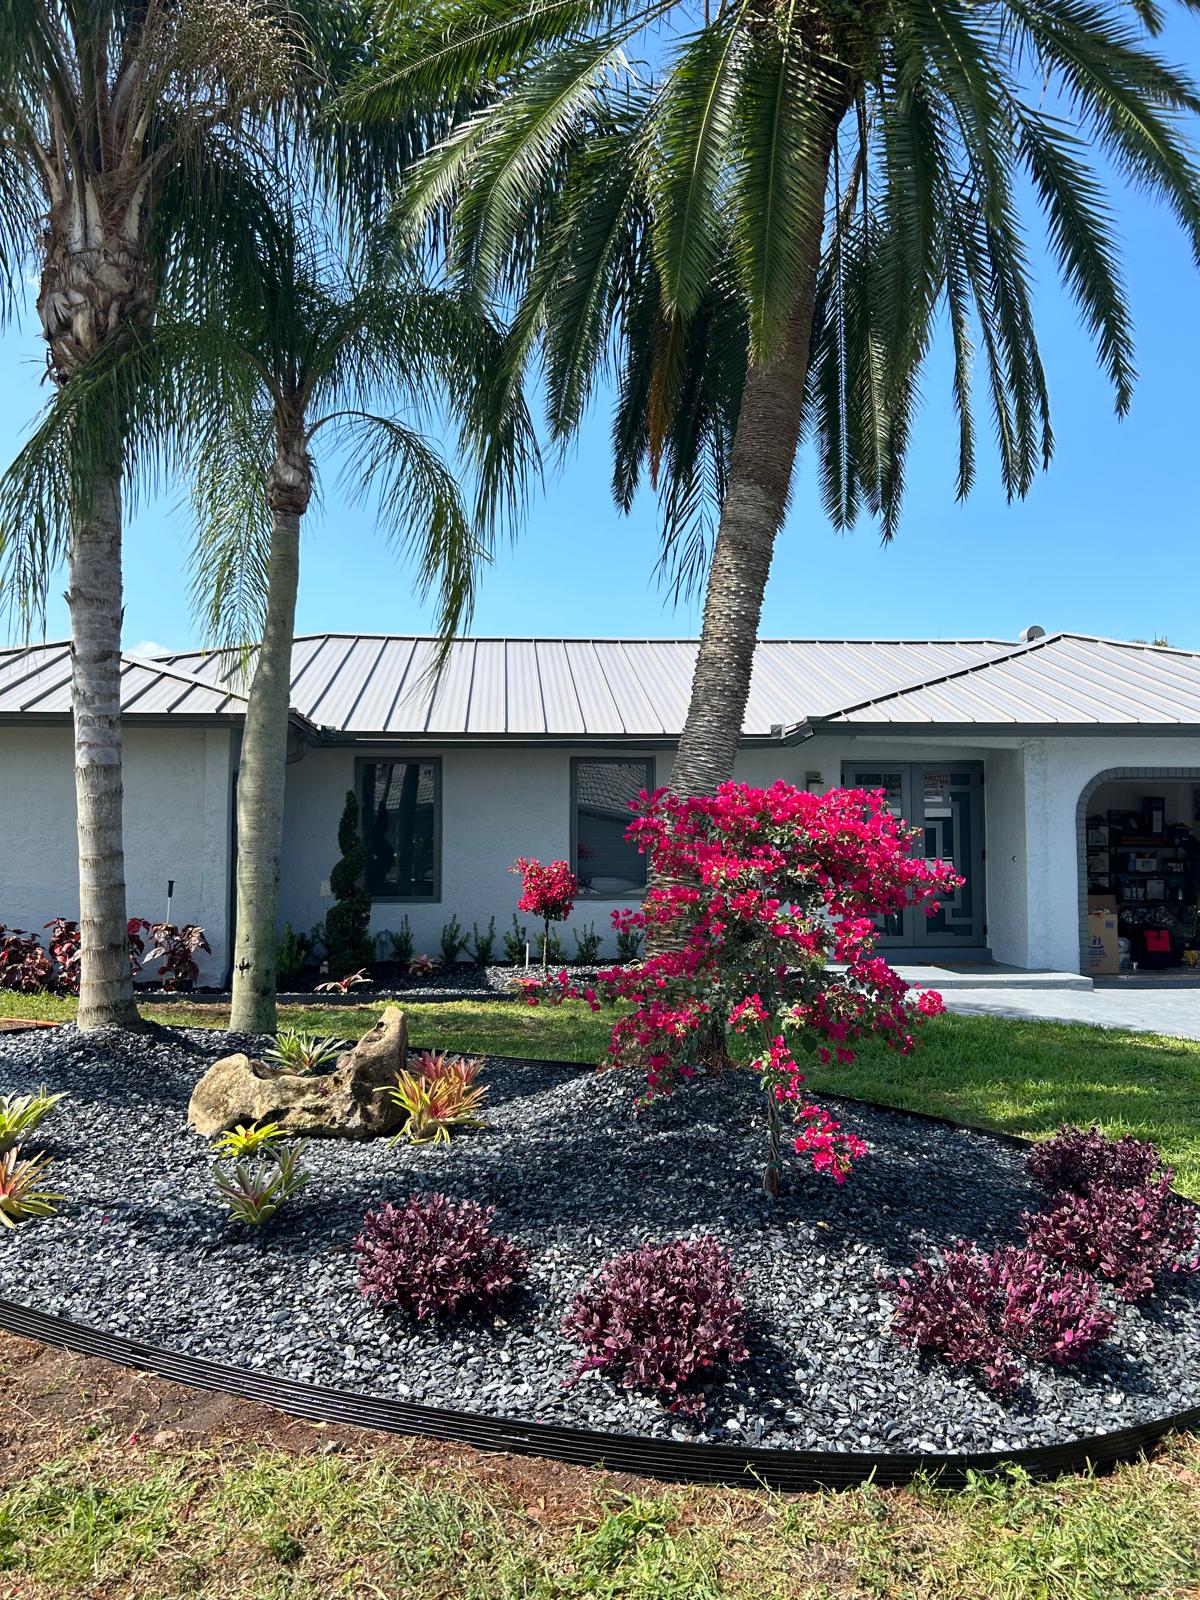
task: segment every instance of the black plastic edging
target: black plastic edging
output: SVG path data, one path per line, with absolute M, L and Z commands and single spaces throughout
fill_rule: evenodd
M 509 1452 L 671 1481 L 749 1486 L 756 1483 L 784 1492 L 847 1488 L 870 1479 L 882 1486 L 902 1485 L 923 1471 L 945 1487 L 964 1487 L 970 1473 L 996 1473 L 1011 1463 L 1038 1479 L 1091 1469 L 1101 1471 L 1137 1458 L 1169 1432 L 1200 1426 L 1200 1405 L 1139 1426 L 1054 1446 L 999 1452 L 942 1455 L 795 1451 L 694 1443 L 591 1431 L 410 1404 L 389 1398 L 310 1384 L 190 1356 L 135 1341 L 0 1299 L 0 1326 L 10 1333 L 156 1375 L 191 1387 L 237 1395 L 306 1419 L 468 1444 L 479 1449 Z

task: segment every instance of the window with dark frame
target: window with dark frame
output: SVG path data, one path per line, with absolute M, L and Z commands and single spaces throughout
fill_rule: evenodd
M 581 896 L 613 897 L 642 894 L 647 882 L 647 858 L 625 836 L 640 792 L 654 790 L 653 758 L 573 758 L 571 776 L 573 864 Z
M 440 899 L 440 805 L 441 773 L 439 760 L 402 760 L 360 760 L 358 764 L 358 790 L 361 808 L 363 838 L 367 853 L 366 888 L 373 899 L 436 901 Z

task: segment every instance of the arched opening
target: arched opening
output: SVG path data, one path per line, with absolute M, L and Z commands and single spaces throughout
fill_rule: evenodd
M 1111 899 L 1117 912 L 1119 938 L 1131 940 L 1131 959 L 1140 948 L 1141 962 L 1180 970 L 1187 945 L 1195 946 L 1200 928 L 1200 768 L 1116 767 L 1100 771 L 1084 786 L 1078 802 L 1076 822 L 1079 899 L 1080 972 L 1089 972 L 1089 900 Z M 1170 948 L 1148 949 L 1144 930 L 1165 930 Z M 1157 935 L 1152 942 L 1161 947 L 1162 939 Z

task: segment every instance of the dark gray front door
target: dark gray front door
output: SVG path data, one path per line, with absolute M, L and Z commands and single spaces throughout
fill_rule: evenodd
M 908 910 L 882 919 L 880 944 L 925 949 L 934 947 L 967 949 L 984 945 L 984 900 L 982 764 L 977 762 L 948 762 L 940 763 L 858 763 L 845 765 L 842 779 L 848 787 L 884 790 L 892 813 L 905 818 L 919 830 L 918 848 L 925 857 L 950 861 L 966 881 L 954 895 L 944 900 L 935 916 L 927 917 L 923 911 Z

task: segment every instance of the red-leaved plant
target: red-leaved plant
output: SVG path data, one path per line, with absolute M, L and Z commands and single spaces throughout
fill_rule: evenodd
M 8 989 L 26 993 L 39 992 L 50 988 L 54 970 L 52 960 L 42 945 L 38 933 L 0 925 L 0 989 Z
M 609 1260 L 579 1293 L 561 1327 L 588 1352 L 576 1363 L 572 1382 L 588 1371 L 602 1371 L 624 1388 L 644 1391 L 656 1397 L 669 1409 L 702 1419 L 707 1405 L 698 1386 L 718 1372 L 747 1359 L 747 1319 L 739 1291 L 745 1279 L 713 1236 L 643 1246 Z
M 519 857 L 509 870 L 522 876 L 522 892 L 517 909 L 542 918 L 543 924 L 543 970 L 547 967 L 549 959 L 551 923 L 563 921 L 570 916 L 578 890 L 577 879 L 565 860 L 544 864 L 535 859 Z
M 662 790 L 640 799 L 644 810 L 627 832 L 651 858 L 652 885 L 640 910 L 613 913 L 617 931 L 644 930 L 649 954 L 638 966 L 609 968 L 582 995 L 596 1009 L 601 998 L 632 1003 L 611 1033 L 610 1063 L 643 1069 L 647 1086 L 642 1102 L 673 1091 L 683 1080 L 728 1066 L 730 1034 L 747 1034 L 757 1046 L 750 1063 L 766 1090 L 769 1146 L 764 1189 L 778 1192 L 781 1110 L 788 1109 L 795 1119 L 794 1149 L 811 1157 L 814 1168 L 841 1182 L 866 1147 L 804 1093 L 801 1061 L 849 1063 L 857 1040 L 878 1036 L 903 1054 L 912 1050 L 916 1023 L 943 1010 L 941 996 L 926 990 L 910 1003 L 907 984 L 874 952 L 877 917 L 912 905 L 934 914 L 938 898 L 963 882 L 946 863 L 912 855 L 917 831 L 890 814 L 881 791 L 834 790 L 818 796 L 781 782 L 765 790 L 727 782 L 711 797 L 682 799 Z M 526 998 L 556 1001 L 581 995 L 564 971 Z
M 1030 1247 L 1063 1266 L 1093 1272 L 1111 1282 L 1119 1298 L 1132 1303 L 1147 1299 L 1172 1275 L 1190 1275 L 1200 1269 L 1200 1214 L 1193 1205 L 1172 1192 L 1170 1170 L 1151 1183 L 1131 1188 L 1096 1182 L 1085 1196 L 1064 1190 L 1039 1211 L 1023 1213 L 1022 1221 Z
M 1098 1184 L 1121 1188 L 1145 1188 L 1162 1175 L 1165 1166 L 1154 1144 L 1128 1135 L 1111 1139 L 1096 1124 L 1087 1129 L 1062 1124 L 1056 1135 L 1035 1145 L 1027 1158 L 1026 1167 L 1029 1174 L 1040 1187 L 1054 1195 L 1064 1192 L 1086 1195 Z
M 199 950 L 212 953 L 202 927 L 190 924 L 180 928 L 173 924 L 160 922 L 148 925 L 153 944 L 146 958 L 149 962 L 159 961 L 156 973 L 161 980 L 164 989 L 173 991 L 192 988 L 200 972 L 194 953 Z
M 890 1331 L 905 1342 L 936 1355 L 950 1365 L 976 1368 L 988 1388 L 1001 1395 L 1011 1394 L 1021 1383 L 1025 1362 L 1041 1360 L 1060 1366 L 1080 1360 L 1109 1336 L 1115 1319 L 1099 1302 L 1096 1283 L 1081 1271 L 1056 1269 L 1033 1250 L 1008 1245 L 987 1254 L 961 1240 L 952 1248 L 942 1251 L 940 1264 L 920 1257 L 907 1274 L 880 1281 L 895 1303 Z
M 421 1320 L 493 1311 L 528 1275 L 529 1253 L 514 1241 L 491 1230 L 494 1209 L 466 1199 L 457 1202 L 440 1193 L 425 1195 L 413 1193 L 401 1207 L 388 1204 L 364 1217 L 363 1232 L 353 1243 L 359 1259 L 359 1289 L 366 1298 L 382 1306 L 393 1305 Z
M 80 956 L 81 940 L 79 924 L 74 920 L 58 917 L 43 925 L 49 933 L 48 950 L 55 969 L 53 977 L 54 987 L 60 994 L 78 995 L 80 986 Z
M 1028 1244 L 1055 1262 L 1097 1274 L 1112 1283 L 1117 1294 L 1129 1303 L 1147 1299 L 1168 1277 L 1200 1271 L 1200 1211 L 1171 1190 L 1173 1174 L 1153 1145 L 1129 1135 L 1111 1139 L 1097 1126 L 1085 1129 L 1063 1125 L 1056 1136 L 1035 1146 L 1025 1163 L 1030 1174 L 1050 1195 L 1041 1209 L 1022 1215 Z

